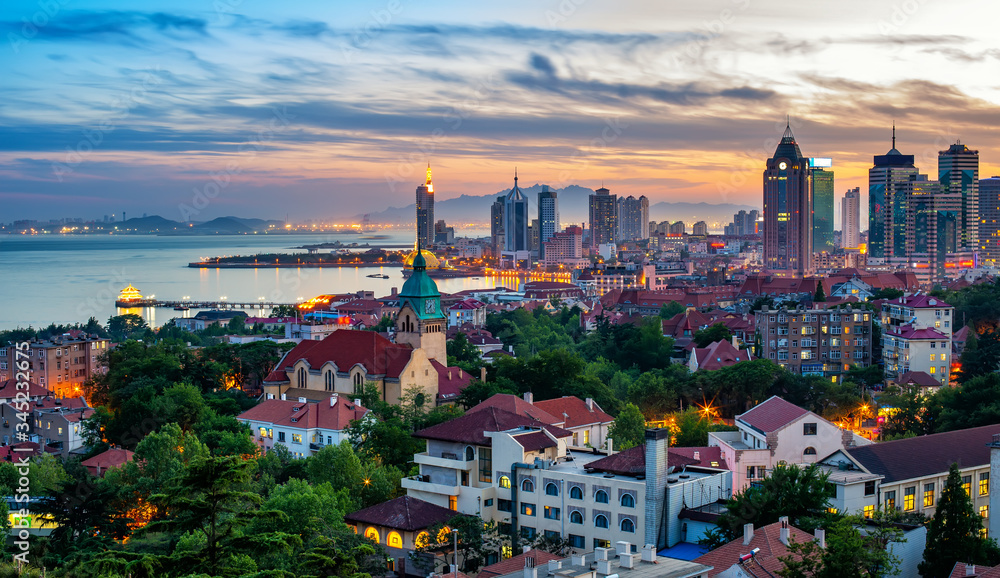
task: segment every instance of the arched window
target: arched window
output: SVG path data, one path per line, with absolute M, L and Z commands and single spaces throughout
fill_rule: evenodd
M 609 526 L 608 518 L 604 515 L 599 515 L 595 517 L 594 523 L 597 528 L 608 528 Z
M 511 482 L 509 476 L 500 476 L 498 483 L 500 488 L 504 488 L 509 489 L 511 486 Z
M 399 533 L 395 531 L 390 531 L 387 537 L 387 546 L 395 548 L 402 548 L 402 541 L 401 537 Z
M 583 516 L 581 512 L 573 510 L 570 515 L 570 522 L 576 524 L 583 524 Z
M 373 527 L 369 527 L 365 533 L 365 537 L 377 543 L 380 543 L 380 537 L 379 533 L 377 529 Z
M 532 479 L 523 479 L 521 490 L 524 492 L 534 492 L 534 485 Z
M 546 484 L 545 494 L 551 496 L 558 496 L 559 494 L 558 486 L 554 482 L 550 482 Z
M 579 486 L 575 486 L 570 489 L 570 499 L 583 500 L 583 491 Z
M 302 388 L 306 388 L 306 372 L 305 368 L 299 367 L 297 374 L 298 387 Z
M 334 391 L 334 375 L 333 371 L 327 370 L 324 375 L 325 379 L 325 387 L 326 391 Z
M 470 461 L 474 460 L 475 456 L 475 451 L 473 447 L 469 446 L 466 449 L 465 453 L 465 457 L 466 461 Z
M 810 446 L 810 447 L 805 448 L 804 453 L 804 455 L 811 455 L 815 456 L 817 453 L 815 448 Z
M 450 539 L 451 529 L 447 526 L 443 526 L 439 531 L 437 535 L 437 544 L 446 544 Z
M 634 508 L 635 506 L 635 500 L 634 495 L 626 493 L 621 496 L 621 507 Z
M 621 522 L 620 527 L 622 532 L 633 533 L 635 532 L 635 525 L 633 521 L 628 518 L 624 518 Z
M 609 498 L 608 493 L 604 490 L 598 490 L 595 495 L 595 502 L 600 503 L 609 503 Z
M 420 548 L 428 546 L 430 541 L 430 536 L 428 532 L 424 531 L 418 533 L 414 540 L 414 545 L 418 548 Z

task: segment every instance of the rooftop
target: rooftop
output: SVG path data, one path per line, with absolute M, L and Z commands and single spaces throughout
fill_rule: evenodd
M 485 432 L 497 432 L 513 430 L 522 427 L 544 428 L 558 438 L 570 437 L 572 433 L 556 426 L 549 425 L 535 419 L 493 407 L 489 407 L 419 431 L 414 433 L 413 437 L 419 438 L 472 444 L 482 446 L 492 446 L 492 439 L 486 436 Z
M 953 306 L 937 298 L 925 294 L 921 295 L 905 296 L 887 301 L 886 304 L 892 306 L 903 306 L 913 308 L 949 308 Z
M 962 469 L 987 466 L 990 462 L 990 448 L 986 445 L 992 442 L 994 434 L 1000 434 L 1000 424 L 884 442 L 847 449 L 848 454 L 870 472 L 884 475 L 883 484 L 946 473 L 953 462 Z M 920 455 L 920 459 L 913 458 Z
M 391 528 L 404 531 L 416 531 L 425 529 L 437 523 L 444 523 L 456 516 L 458 512 L 409 496 L 402 496 L 397 498 L 356 511 L 344 517 L 345 521 L 357 523 L 363 523 Z
M 695 562 L 714 567 L 707 575 L 713 577 L 729 569 L 734 565 L 739 564 L 740 557 L 751 552 L 754 548 L 759 548 L 759 552 L 753 557 L 756 563 L 754 567 L 760 566 L 770 575 L 777 575 L 778 571 L 782 570 L 784 565 L 778 558 L 789 555 L 788 547 L 780 540 L 781 522 L 777 522 L 755 530 L 748 544 L 744 545 L 744 537 L 738 538 L 695 559 Z M 814 536 L 804 531 L 789 525 L 789 539 L 801 543 L 812 541 Z
M 777 396 L 773 396 L 759 404 L 744 414 L 736 416 L 737 421 L 740 421 L 760 432 L 766 434 L 779 430 L 810 412 L 791 403 Z

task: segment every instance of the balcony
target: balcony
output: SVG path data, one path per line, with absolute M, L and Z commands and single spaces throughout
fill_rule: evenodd
M 418 464 L 452 469 L 466 471 L 471 471 L 475 463 L 475 460 L 466 461 L 464 459 L 445 457 L 432 456 L 425 453 L 414 454 L 414 462 Z
M 416 475 L 401 479 L 401 484 L 404 489 L 426 492 L 441 495 L 457 496 L 460 491 L 460 487 L 456 485 L 439 484 L 430 482 L 430 476 L 426 475 Z

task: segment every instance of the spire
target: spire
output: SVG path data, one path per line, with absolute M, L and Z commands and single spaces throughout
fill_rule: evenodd
M 517 186 L 517 182 L 518 178 L 517 173 L 517 167 L 515 167 L 515 175 L 514 177 L 515 187 Z
M 896 141 L 895 128 L 895 124 L 893 120 L 892 129 L 892 149 L 896 149 Z
M 790 127 L 790 116 L 786 115 L 786 128 L 783 134 L 782 138 L 782 142 L 787 143 L 795 143 L 795 138 Z

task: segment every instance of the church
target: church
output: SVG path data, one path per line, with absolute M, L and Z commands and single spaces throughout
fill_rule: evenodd
M 321 341 L 303 341 L 285 355 L 266 378 L 263 384 L 265 393 L 276 398 L 322 400 L 336 393 L 350 397 L 360 394 L 366 383 L 376 384 L 384 402 L 397 404 L 402 396 L 414 388 L 419 388 L 426 400 L 434 400 L 437 405 L 452 402 L 473 377 L 457 367 L 447 367 L 446 337 L 447 319 L 441 305 L 441 296 L 436 284 L 428 274 L 425 252 L 418 249 L 412 259 L 413 273 L 405 282 L 399 295 L 399 312 L 396 319 L 394 341 L 376 332 L 345 329 L 335 331 Z

